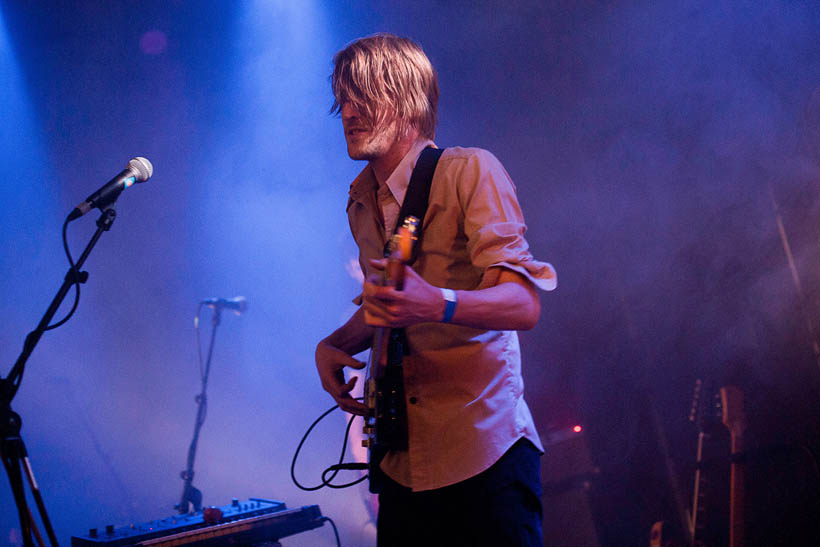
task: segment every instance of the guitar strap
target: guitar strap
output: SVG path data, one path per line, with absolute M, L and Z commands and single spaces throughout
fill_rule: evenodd
M 421 153 L 413 170 L 393 234 L 395 233 L 408 216 L 415 216 L 419 221 L 416 235 L 417 241 L 413 248 L 413 254 L 407 264 L 412 265 L 416 260 L 421 243 L 423 230 L 423 222 L 429 202 L 430 189 L 437 164 L 444 150 L 428 146 Z M 391 329 L 388 346 L 388 362 L 401 364 L 401 355 L 408 355 L 410 351 L 404 327 L 399 329 Z M 384 247 L 384 256 L 389 257 L 389 241 Z
M 414 247 L 413 254 L 407 265 L 412 265 L 415 261 L 421 241 L 423 220 L 429 203 L 429 195 L 432 181 L 438 161 L 444 150 L 430 146 L 422 151 L 413 170 L 393 234 L 400 227 L 408 216 L 414 216 L 419 219 L 417 234 L 418 241 Z M 384 254 L 385 258 L 389 255 L 388 250 L 389 242 L 385 245 Z

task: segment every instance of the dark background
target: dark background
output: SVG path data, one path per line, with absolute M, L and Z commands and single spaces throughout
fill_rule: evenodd
M 316 503 L 340 524 L 345 545 L 370 545 L 373 533 L 361 491 L 299 492 L 288 477 L 291 456 L 303 431 L 332 401 L 319 387 L 312 359 L 314 344 L 345 319 L 359 286 L 346 268 L 356 253 L 343 215 L 347 186 L 362 165 L 347 159 L 339 121 L 329 115 L 331 55 L 352 39 L 381 30 L 419 40 L 439 72 L 441 91 L 438 145 L 482 146 L 496 153 L 516 181 L 534 256 L 556 265 L 560 288 L 542 296 L 543 313 L 537 328 L 522 334 L 527 397 L 543 437 L 581 423 L 589 457 L 599 470 L 588 494 L 601 545 L 647 545 L 651 523 L 664 519 L 666 531 L 680 535 L 680 511 L 690 504 L 697 429 L 688 419 L 695 379 L 703 379 L 706 393 L 733 382 L 747 395 L 747 545 L 799 545 L 818 511 L 817 462 L 820 390 L 817 343 L 820 294 L 820 5 L 813 1 L 571 2 L 166 2 L 4 2 L 0 8 L 0 273 L 7 295 L 0 302 L 0 344 L 6 364 L 15 360 L 25 334 L 35 326 L 67 270 L 59 235 L 64 214 L 139 154 L 154 162 L 154 177 L 120 197 L 117 222 L 92 253 L 78 313 L 67 325 L 45 336 L 29 362 L 23 386 L 14 402 L 47 506 L 61 541 L 109 523 L 130 524 L 170 515 L 179 496 L 199 382 L 192 316 L 203 297 L 245 295 L 250 307 L 244 317 L 224 316 L 217 339 L 209 390 L 209 416 L 203 430 L 194 479 L 209 505 L 255 496 L 285 500 L 292 507 Z M 727 434 L 717 423 L 707 444 L 711 545 L 725 543 Z M 298 469 L 308 483 L 336 456 L 343 420 L 338 416 L 313 440 Z M 10 491 L 0 488 L 0 542 L 13 539 L 17 522 Z M 94 231 L 93 213 L 71 225 L 68 236 L 76 255 Z M 288 538 L 285 545 L 332 545 L 331 531 L 322 529 Z

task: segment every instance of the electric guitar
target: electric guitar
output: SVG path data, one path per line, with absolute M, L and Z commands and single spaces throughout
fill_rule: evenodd
M 374 337 L 368 362 L 364 398 L 368 411 L 364 421 L 362 445 L 368 449 L 368 470 L 370 491 L 377 494 L 381 488 L 379 464 L 389 450 L 403 451 L 408 449 L 407 416 L 403 380 L 402 359 L 406 349 L 404 329 L 377 328 Z M 411 261 L 420 221 L 415 217 L 409 215 L 395 232 L 387 249 L 387 263 L 384 274 L 383 284 L 399 290 L 403 289 L 405 265 Z

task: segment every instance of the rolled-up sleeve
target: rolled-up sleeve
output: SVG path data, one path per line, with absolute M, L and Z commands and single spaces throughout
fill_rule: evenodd
M 474 266 L 485 271 L 495 267 L 507 268 L 524 276 L 540 289 L 548 291 L 557 288 L 557 278 L 555 270 L 551 264 L 535 260 L 524 236 L 526 229 L 521 209 L 517 199 L 515 186 L 504 168 L 497 158 L 486 150 L 478 150 L 467 161 L 463 167 L 464 171 L 459 179 L 459 194 L 464 214 L 464 230 L 467 237 L 467 249 Z M 481 285 L 486 287 L 495 283 L 492 277 L 486 275 Z

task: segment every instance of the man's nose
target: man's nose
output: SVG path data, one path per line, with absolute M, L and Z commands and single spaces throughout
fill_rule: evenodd
M 350 120 L 359 117 L 359 113 L 358 110 L 347 102 L 342 104 L 341 111 L 341 115 L 344 120 Z

